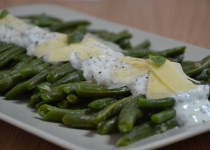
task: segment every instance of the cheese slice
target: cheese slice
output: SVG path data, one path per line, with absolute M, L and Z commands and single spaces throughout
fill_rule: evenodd
M 148 83 L 146 93 L 146 97 L 149 99 L 157 99 L 161 98 L 170 97 L 175 93 L 173 92 L 166 86 L 159 79 L 153 72 L 150 72 L 148 80 Z
M 126 63 L 131 66 L 127 67 L 129 68 L 122 68 L 114 71 L 111 75 L 111 77 L 114 83 L 121 82 L 122 82 L 126 85 L 127 85 L 134 81 L 132 80 L 140 76 L 147 74 L 149 72 L 149 68 L 148 67 L 145 63 L 144 59 L 129 57 L 121 57 L 123 58 L 119 58 L 119 61 Z
M 77 55 L 80 60 L 80 61 L 84 61 L 92 57 L 102 56 L 106 54 L 100 49 L 102 48 L 95 46 L 97 45 L 92 44 L 95 42 L 94 39 L 90 38 L 84 38 L 84 39 L 80 45 L 71 45 L 72 47 L 72 49 L 74 49 Z
M 142 68 L 146 68 L 149 70 L 150 74 L 149 76 L 146 96 L 149 98 L 154 98 L 152 99 L 159 98 L 170 97 L 174 94 L 180 92 L 188 91 L 194 88 L 196 88 L 196 86 L 191 80 L 183 71 L 181 65 L 178 63 L 172 62 L 168 60 L 162 65 L 158 67 L 155 63 L 150 60 L 146 59 L 142 59 L 129 57 L 123 57 L 125 58 L 121 58 L 121 61 L 125 62 L 133 66 L 134 67 Z M 120 74 L 122 73 L 117 73 Z
M 180 72 L 181 74 L 182 72 L 183 76 L 184 76 L 189 80 L 193 82 L 198 84 L 202 82 L 196 80 L 192 78 L 191 78 L 184 73 L 182 67 L 180 63 L 174 62 L 174 66 L 175 64 L 178 70 L 179 68 Z
M 116 83 L 123 83 L 124 85 L 128 85 L 132 83 L 134 79 L 135 79 L 140 76 L 147 74 L 149 70 L 147 70 L 149 69 L 144 67 L 140 68 L 134 67 L 133 66 L 129 66 L 129 70 L 128 68 L 121 68 L 112 72 L 110 77 L 113 82 Z
M 145 59 L 136 58 L 127 56 L 128 57 L 124 57 L 119 60 L 123 62 L 124 62 L 136 67 L 140 68 L 144 67 L 144 68 L 148 67 L 147 62 L 146 63 Z
M 45 43 L 39 47 L 39 51 L 38 48 L 35 50 L 36 56 L 42 57 L 40 56 L 45 56 L 45 58 L 48 62 L 55 63 L 61 61 L 69 61 L 70 57 L 70 54 L 71 56 L 72 52 L 75 52 L 80 61 L 84 61 L 90 58 L 91 57 L 93 57 L 105 55 L 98 45 L 97 47 L 98 41 L 91 37 L 85 37 L 82 42 L 78 43 L 72 44 L 62 47 L 62 41 L 58 43 L 55 43 L 56 46 L 60 46 L 57 48 L 52 49 L 54 48 L 47 46 L 50 44 L 55 47 L 54 45 L 54 41 L 53 40 L 46 43 Z M 45 50 L 42 49 L 46 48 L 45 49 Z M 61 38 L 60 40 L 62 40 Z
M 181 69 L 176 66 L 178 65 L 168 60 L 166 60 L 166 61 L 163 65 L 159 66 L 158 66 L 151 61 L 152 60 L 147 60 L 148 67 L 149 67 L 151 71 L 155 74 L 160 81 L 172 91 L 175 93 L 180 92 L 188 91 L 196 87 L 196 85 L 191 82 L 191 81 L 186 78 L 186 75 L 182 75 L 185 73 Z
M 49 52 L 45 58 L 48 62 L 54 63 L 58 62 L 69 61 L 70 57 L 72 53 L 72 52 L 76 51 L 75 52 L 80 50 L 81 48 L 84 53 L 84 47 L 79 43 L 77 44 L 73 44 L 60 48 L 54 50 Z
M 30 25 L 18 18 L 11 15 L 8 15 L 2 19 L 0 19 L 0 25 L 5 25 L 10 27 L 13 28 L 21 30 L 25 29 L 27 26 L 31 26 Z
M 73 50 L 71 46 L 66 46 L 61 48 L 55 49 L 51 51 L 44 57 L 47 62 L 54 63 L 60 62 L 69 61 L 70 57 L 71 53 L 72 55 Z
M 54 50 L 58 51 L 58 50 L 63 48 L 63 47 L 67 46 L 67 35 L 63 34 L 59 34 L 59 36 L 57 38 L 50 40 L 46 42 L 44 42 L 40 44 L 33 50 L 32 54 L 38 57 L 39 58 L 45 56 L 50 52 Z
M 82 60 L 82 62 L 92 57 L 102 56 L 105 55 L 103 52 L 97 49 L 90 49 L 87 47 L 83 45 L 83 47 L 82 45 L 79 49 L 75 49 L 77 50 L 75 51 L 77 55 L 81 62 Z

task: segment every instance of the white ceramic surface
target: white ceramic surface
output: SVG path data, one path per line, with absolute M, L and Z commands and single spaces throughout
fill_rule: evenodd
M 210 122 L 202 125 L 196 126 L 189 128 L 176 128 L 166 132 L 143 140 L 130 145 L 130 146 L 117 148 L 114 144 L 116 142 L 118 135 L 106 136 L 99 136 L 96 132 L 92 131 L 75 129 L 68 128 L 61 125 L 62 124 L 47 122 L 42 120 L 37 113 L 27 106 L 27 101 L 9 101 L 3 100 L 4 98 L 0 96 L 0 119 L 5 121 L 42 138 L 60 146 L 67 149 L 76 150 L 111 150 L 109 149 L 116 150 L 118 149 L 123 150 L 129 150 L 152 149 L 157 148 L 191 137 L 205 132 L 210 131 Z M 36 5 L 27 5 L 18 7 L 10 8 L 10 12 L 15 15 L 24 15 L 35 14 L 44 12 L 51 15 L 56 16 L 65 20 L 73 20 L 86 19 L 93 23 L 92 28 L 106 29 L 113 31 L 118 31 L 126 29 L 130 31 L 134 36 L 132 41 L 134 45 L 135 44 L 148 38 L 152 43 L 152 47 L 156 49 L 163 49 L 184 45 L 188 47 L 186 52 L 185 59 L 198 60 L 202 58 L 207 55 L 210 55 L 210 50 L 209 50 L 181 42 L 163 37 L 135 29 L 104 20 L 94 17 L 72 10 L 58 6 L 45 4 L 38 4 Z

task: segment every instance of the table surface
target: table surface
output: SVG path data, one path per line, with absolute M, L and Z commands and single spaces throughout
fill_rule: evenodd
M 60 5 L 96 16 L 143 30 L 186 42 L 210 49 L 210 0 L 181 0 L 183 1 L 175 0 L 126 0 L 36 0 L 36 2 L 33 0 L 0 0 L 0 9 L 18 5 L 40 3 L 51 3 Z M 62 150 L 63 148 L 57 146 L 31 134 L 26 132 L 0 120 L 0 150 L 35 150 L 37 149 L 42 150 L 48 149 L 53 150 Z M 159 150 L 165 150 L 169 149 L 174 150 L 183 150 L 187 149 L 194 150 L 207 150 L 210 146 L 210 132 L 206 133 L 162 148 Z

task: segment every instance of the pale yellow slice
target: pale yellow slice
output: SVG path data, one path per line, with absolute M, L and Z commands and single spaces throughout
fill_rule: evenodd
M 25 28 L 27 26 L 28 26 L 30 25 L 20 19 L 11 15 L 8 15 L 2 19 L 0 19 L 0 25 L 4 25 L 17 29 L 21 30 Z
M 165 87 L 165 83 L 164 85 L 153 72 L 150 72 L 149 76 L 148 81 L 146 96 L 149 99 L 157 99 L 166 97 L 170 97 L 175 93 L 173 92 L 166 86 Z
M 50 52 L 54 50 L 56 50 L 56 51 L 63 48 L 63 47 L 67 46 L 67 35 L 63 34 L 59 34 L 59 36 L 57 38 L 50 40 L 46 42 L 44 42 L 40 44 L 33 50 L 32 54 L 38 57 L 39 58 L 45 56 Z
M 184 75 L 184 71 L 177 67 L 177 64 L 174 63 L 168 60 L 166 60 L 166 61 L 163 65 L 159 66 L 158 66 L 151 61 L 149 60 L 147 60 L 148 67 L 149 67 L 151 71 L 155 74 L 160 81 L 172 91 L 175 93 L 179 92 L 188 91 L 196 87 L 196 85 L 186 78 L 186 75 Z
M 127 69 L 121 68 L 112 72 L 111 77 L 110 75 L 111 80 L 115 83 L 121 83 L 125 85 L 129 85 L 132 81 L 133 82 L 134 79 L 140 76 L 147 74 L 149 70 L 147 69 L 149 68 L 137 68 L 132 66 L 131 65 L 129 69 Z

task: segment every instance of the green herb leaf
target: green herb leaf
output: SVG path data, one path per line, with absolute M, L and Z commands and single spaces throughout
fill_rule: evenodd
M 73 32 L 69 34 L 68 35 L 68 44 L 77 43 L 81 42 L 84 36 L 81 32 Z
M 150 54 L 149 57 L 157 66 L 160 66 L 164 64 L 166 60 L 166 58 L 165 57 L 153 54 Z
M 0 14 L 0 19 L 2 19 L 8 15 L 10 13 L 6 10 L 3 10 Z

